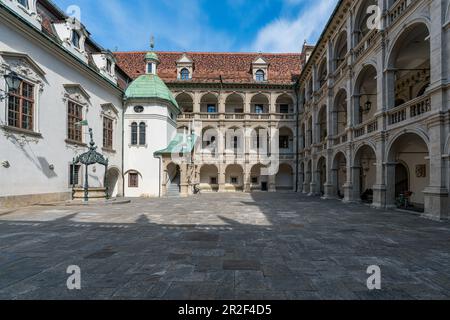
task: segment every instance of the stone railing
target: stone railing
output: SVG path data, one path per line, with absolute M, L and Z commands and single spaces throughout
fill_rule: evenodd
M 404 121 L 415 118 L 423 114 L 427 113 L 431 111 L 431 100 L 429 96 L 425 96 L 419 97 L 408 102 L 393 109 L 388 111 L 389 125 L 395 125 Z
M 229 113 L 225 114 L 225 119 L 228 120 L 244 120 L 245 118 L 245 114 L 234 114 Z
M 294 114 L 274 114 L 274 118 L 277 120 L 294 120 L 296 119 L 296 115 Z
M 378 34 L 378 30 L 377 29 L 373 29 L 366 35 L 364 37 L 360 42 L 355 48 L 353 51 L 354 55 L 354 59 L 355 61 L 359 59 L 370 47 L 374 45 L 376 38 Z
M 220 118 L 219 114 L 215 113 L 201 113 L 199 114 L 200 118 L 200 119 L 205 120 L 207 119 L 212 120 L 216 120 Z
M 334 78 L 334 82 L 336 82 L 340 80 L 345 74 L 347 67 L 346 58 L 336 69 L 334 72 L 333 76 Z
M 389 16 L 389 25 L 391 25 L 395 23 L 407 10 L 410 5 L 414 3 L 417 0 L 397 0 L 394 4 L 389 11 L 388 18 Z
M 250 114 L 250 119 L 253 120 L 269 120 L 270 118 L 270 114 L 257 114 L 254 113 Z
M 354 134 L 354 138 L 356 139 L 371 133 L 378 131 L 378 120 L 370 120 L 366 122 L 357 126 L 353 129 Z
M 185 113 L 178 115 L 178 117 L 176 118 L 181 119 L 192 119 L 194 118 L 194 114 L 192 113 Z
M 348 141 L 348 137 L 346 132 L 344 133 L 343 133 L 335 137 L 333 140 L 335 146 L 345 143 Z

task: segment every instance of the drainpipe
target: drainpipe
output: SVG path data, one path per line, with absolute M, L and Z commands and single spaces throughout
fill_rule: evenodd
M 126 197 L 125 192 L 125 173 L 124 171 L 125 167 L 124 163 L 125 159 L 125 118 L 124 120 L 125 115 L 126 103 L 125 97 L 123 98 L 122 117 L 122 161 L 121 165 L 122 185 L 122 195 L 124 198 Z
M 299 102 L 299 81 L 298 79 L 294 87 L 296 99 L 296 153 L 295 157 L 296 163 L 296 185 L 295 189 L 297 193 L 299 190 L 299 152 L 300 148 L 299 129 L 299 121 L 300 117 Z

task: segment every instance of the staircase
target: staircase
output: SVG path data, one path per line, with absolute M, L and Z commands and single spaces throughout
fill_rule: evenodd
M 167 195 L 165 195 L 169 198 L 173 198 L 178 197 L 180 196 L 179 177 L 180 176 L 176 176 L 167 186 Z

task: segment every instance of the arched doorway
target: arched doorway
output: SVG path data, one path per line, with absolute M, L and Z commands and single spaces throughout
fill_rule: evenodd
M 201 167 L 200 174 L 200 188 L 202 191 L 211 192 L 216 192 L 219 190 L 218 177 L 218 168 L 214 165 L 204 165 Z
M 228 166 L 227 167 L 225 173 L 226 185 L 225 187 L 226 191 L 231 191 L 235 192 L 244 190 L 244 178 L 243 169 L 241 165 L 233 164 Z
M 181 178 L 180 171 L 180 167 L 174 163 L 170 163 L 167 167 L 167 174 L 165 184 L 166 182 L 166 195 L 169 196 L 179 196 L 181 189 L 180 191 Z
M 347 92 L 343 89 L 338 92 L 335 98 L 334 102 L 333 115 L 332 113 L 333 119 L 333 134 L 337 136 L 344 134 L 348 124 L 347 111 Z
M 294 109 L 294 103 L 292 97 L 287 94 L 283 94 L 278 97 L 276 102 L 277 110 L 276 112 L 279 114 L 291 114 L 295 112 Z
M 335 57 L 334 70 L 335 70 L 345 63 L 345 58 L 347 54 L 348 50 L 347 39 L 347 32 L 343 30 L 336 41 L 334 53 Z
M 268 175 L 263 175 L 264 171 L 265 170 L 262 169 L 267 168 L 261 164 L 257 164 L 252 167 L 251 172 L 251 191 L 262 191 L 267 192 L 269 189 L 269 179 Z
M 123 197 L 123 178 L 120 172 L 120 170 L 114 167 L 110 167 L 106 173 L 105 186 L 107 189 L 108 198 Z
M 345 196 L 345 192 L 344 188 L 347 181 L 347 159 L 343 152 L 339 152 L 334 158 L 332 171 L 333 173 L 333 184 L 336 196 L 341 199 L 344 199 Z
M 321 157 L 318 162 L 317 169 L 319 176 L 319 191 L 322 197 L 323 196 L 325 195 L 325 185 L 327 181 L 327 174 L 326 163 L 326 159 L 325 157 Z
M 276 187 L 277 191 L 293 191 L 294 189 L 294 179 L 293 169 L 291 165 L 287 164 L 280 164 L 278 172 L 276 176 Z
M 219 112 L 218 107 L 218 99 L 216 95 L 212 93 L 208 93 L 204 95 L 203 95 L 200 101 L 200 107 L 201 113 L 208 114 L 214 114 Z
M 395 139 L 390 148 L 388 156 L 387 181 L 388 191 L 388 205 L 396 205 L 404 209 L 408 209 L 416 211 L 424 211 L 425 201 L 424 191 L 429 185 L 430 167 L 428 146 L 422 137 L 415 133 L 405 133 Z M 405 206 L 403 199 L 407 198 L 409 205 Z
M 353 191 L 355 195 L 354 199 L 359 199 L 366 203 L 372 203 L 374 194 L 374 186 L 376 183 L 376 154 L 374 150 L 371 146 L 365 145 L 358 150 L 356 154 L 354 163 L 353 186 Z

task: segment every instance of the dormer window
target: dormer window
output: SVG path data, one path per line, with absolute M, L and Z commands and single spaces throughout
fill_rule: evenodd
M 181 80 L 189 80 L 190 78 L 190 73 L 188 69 L 185 68 L 181 70 L 180 75 Z
M 106 64 L 106 68 L 107 72 L 111 74 L 112 72 L 112 65 L 111 60 L 107 59 Z
M 29 4 L 28 0 L 18 0 L 18 3 L 27 9 L 29 9 Z
M 258 82 L 264 82 L 265 80 L 265 74 L 263 70 L 258 70 L 255 75 L 255 80 Z
M 71 41 L 74 46 L 75 47 L 79 49 L 80 49 L 80 39 L 81 39 L 80 35 L 77 31 L 73 30 L 72 35 L 72 37 Z

